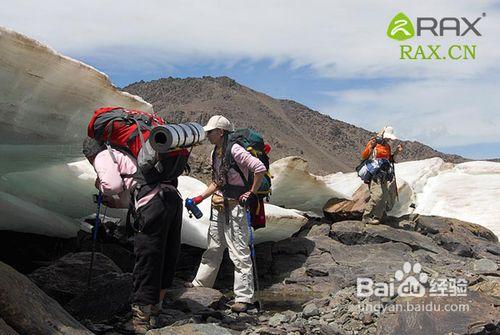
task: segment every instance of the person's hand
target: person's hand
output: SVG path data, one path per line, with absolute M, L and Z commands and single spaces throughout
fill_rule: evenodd
M 197 205 L 203 201 L 204 199 L 202 195 L 199 195 L 193 198 L 192 199 L 195 205 Z
M 95 181 L 95 188 L 99 190 L 100 188 L 100 180 L 98 176 Z
M 256 198 L 256 194 L 251 191 L 247 191 L 239 197 L 239 203 L 244 206 L 248 205 Z

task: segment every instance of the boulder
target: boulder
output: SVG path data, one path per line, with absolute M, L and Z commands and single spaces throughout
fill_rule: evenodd
M 476 224 L 462 221 L 455 219 L 432 216 L 417 216 L 415 230 L 433 239 L 441 247 L 457 255 L 465 257 L 484 258 L 488 258 L 494 261 L 500 256 L 500 246 L 497 238 L 493 232 L 486 228 Z
M 91 252 L 80 252 L 66 255 L 50 266 L 38 269 L 29 276 L 41 289 L 60 303 L 75 317 L 80 320 L 88 319 L 94 322 L 104 321 L 116 315 L 127 311 L 130 307 L 130 299 L 133 288 L 132 273 L 122 273 L 121 269 L 108 257 L 100 253 L 95 253 L 92 275 L 91 286 L 88 288 L 88 277 Z
M 205 311 L 210 308 L 215 308 L 213 309 L 221 308 L 224 302 L 224 297 L 222 293 L 214 289 L 206 287 L 192 287 L 194 288 L 171 289 L 167 291 L 167 301 L 173 304 L 173 306 L 189 311 L 195 314 Z
M 367 186 L 363 184 L 356 190 L 352 196 L 352 199 L 336 198 L 332 198 L 327 201 L 323 208 L 323 213 L 326 218 L 334 222 L 348 220 L 357 220 L 361 219 L 365 206 L 366 202 L 369 197 L 369 190 Z
M 382 335 L 388 335 L 405 334 L 410 335 L 433 334 L 496 334 L 500 329 L 498 322 L 500 319 L 500 311 L 496 306 L 495 300 L 487 296 L 477 292 L 469 291 L 467 296 L 463 297 L 430 297 L 399 299 L 395 301 L 406 306 L 434 306 L 428 310 L 414 311 L 399 311 L 391 312 L 387 311 L 382 314 L 378 322 L 377 330 L 377 334 Z M 464 310 L 448 311 L 444 311 L 445 305 L 454 306 Z M 437 312 L 433 309 L 440 305 L 441 310 Z
M 87 285 L 91 254 L 90 252 L 81 252 L 79 253 L 71 253 L 66 255 L 58 260 L 52 265 L 35 270 L 29 277 L 37 285 L 50 296 L 62 304 L 66 304 L 71 300 L 84 292 L 88 289 Z M 92 275 L 92 283 L 99 283 L 98 278 L 103 275 L 111 273 L 122 273 L 121 269 L 110 259 L 105 255 L 95 252 Z
M 402 230 L 404 229 L 398 229 L 385 225 L 366 225 L 358 221 L 343 221 L 332 225 L 330 236 L 335 239 L 345 244 L 351 245 L 358 244 L 368 244 L 375 243 L 396 242 L 403 243 L 411 247 L 413 251 L 420 249 L 426 250 L 437 254 L 438 253 L 446 252 L 443 248 L 439 247 L 432 239 L 417 232 Z
M 12 329 L 21 334 L 39 335 L 61 335 L 65 334 L 84 335 L 91 335 L 92 333 L 79 323 L 53 299 L 48 296 L 25 276 L 19 273 L 9 266 L 0 261 L 0 302 L 0 316 Z
M 133 279 L 131 273 L 120 273 L 112 272 L 96 277 L 93 281 L 92 287 L 81 292 L 64 306 L 73 316 L 80 320 L 88 319 L 94 322 L 98 322 L 107 320 L 117 315 L 121 315 L 130 309 L 131 297 L 133 290 Z

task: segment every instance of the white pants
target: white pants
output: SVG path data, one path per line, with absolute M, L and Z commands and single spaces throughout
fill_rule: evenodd
M 208 247 L 202 256 L 201 262 L 195 278 L 193 281 L 194 286 L 212 287 L 216 279 L 223 256 L 224 249 L 228 248 L 230 258 L 235 266 L 234 275 L 234 284 L 235 302 L 250 303 L 254 303 L 254 281 L 252 267 L 252 262 L 248 240 L 249 235 L 246 217 L 246 210 L 238 204 L 230 213 L 229 225 L 226 222 L 224 210 L 213 210 L 213 220 L 210 224 L 208 234 Z

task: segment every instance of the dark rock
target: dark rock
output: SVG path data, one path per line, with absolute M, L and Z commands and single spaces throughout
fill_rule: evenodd
M 210 308 L 222 308 L 224 303 L 224 297 L 222 293 L 215 289 L 204 287 L 195 287 L 191 288 L 173 289 L 167 291 L 167 298 L 174 306 L 178 306 L 191 312 L 196 314 L 204 311 Z
M 462 221 L 456 219 L 433 216 L 419 216 L 417 219 L 417 226 L 422 232 L 434 234 L 441 232 L 451 231 L 456 233 L 457 229 L 462 231 L 460 233 L 470 234 L 475 237 L 481 238 L 491 242 L 498 242 L 498 239 L 492 231 L 480 225 Z
M 50 296 L 63 304 L 68 303 L 69 301 L 87 290 L 87 285 L 91 253 L 89 252 L 82 252 L 78 253 L 71 253 L 66 255 L 58 260 L 52 265 L 38 269 L 28 276 L 29 278 Z M 100 276 L 111 272 L 122 273 L 121 269 L 110 259 L 106 256 L 100 253 L 95 253 L 92 275 L 94 284 L 96 278 Z
M 474 257 L 475 255 L 473 248 L 471 246 L 467 245 L 465 241 L 457 239 L 457 238 L 454 234 L 450 232 L 440 233 L 436 234 L 432 237 L 434 241 L 436 241 L 438 245 L 447 250 L 457 255 L 464 257 Z
M 16 331 L 9 326 L 1 317 L 0 320 L 0 334 L 5 335 L 19 335 Z
M 321 277 L 328 276 L 329 272 L 328 269 L 334 267 L 337 263 L 333 259 L 330 253 L 322 253 L 318 255 L 312 255 L 307 259 L 306 264 L 306 275 L 313 277 Z
M 272 251 L 274 255 L 278 254 L 283 255 L 295 255 L 299 254 L 302 255 L 307 256 L 313 251 L 314 247 L 314 243 L 308 239 L 303 238 L 299 237 L 292 237 L 284 240 L 279 241 L 274 244 Z
M 64 239 L 28 233 L 17 232 L 2 230 L 0 233 L 0 249 L 1 261 L 11 266 L 21 273 L 26 274 L 30 273 L 38 268 L 52 263 L 54 259 L 58 259 L 68 252 L 71 252 L 77 248 L 77 242 L 76 238 Z
M 306 236 L 310 237 L 317 236 L 328 236 L 330 231 L 330 228 L 331 224 L 323 223 L 321 224 L 312 226 L 306 235 Z
M 351 245 L 358 244 L 368 244 L 390 242 L 398 242 L 406 244 L 414 250 L 422 249 L 436 253 L 440 253 L 444 251 L 442 248 L 438 247 L 434 241 L 430 238 L 422 235 L 420 233 L 393 228 L 386 225 L 365 225 L 358 221 L 343 221 L 332 225 L 330 236 L 335 239 L 345 244 Z
M 60 334 L 91 335 L 92 333 L 79 323 L 54 300 L 49 297 L 26 277 L 4 263 L 0 262 L 0 307 L 0 315 L 10 327 L 20 334 L 47 334 L 56 335 Z
M 438 313 L 432 309 L 429 311 L 396 311 L 390 313 L 386 312 L 382 314 L 378 322 L 377 329 L 377 334 L 383 335 L 402 334 L 412 335 L 429 334 L 493 334 L 484 330 L 487 328 L 496 328 L 498 332 L 500 329 L 495 326 L 500 318 L 500 310 L 495 307 L 496 303 L 494 299 L 476 292 L 469 291 L 467 296 L 463 297 L 431 297 L 400 299 L 395 300 L 397 303 L 408 304 L 415 306 L 428 306 L 432 303 L 435 309 L 438 304 L 443 310 L 445 305 L 468 306 L 467 311 L 453 311 L 447 312 L 442 310 Z
M 132 274 L 128 273 L 120 273 L 112 272 L 96 277 L 93 281 L 92 288 L 84 290 L 64 306 L 73 316 L 80 320 L 85 319 L 89 319 L 95 322 L 107 320 L 116 315 L 122 314 L 130 309 L 131 299 L 131 295 L 133 291 L 133 283 Z

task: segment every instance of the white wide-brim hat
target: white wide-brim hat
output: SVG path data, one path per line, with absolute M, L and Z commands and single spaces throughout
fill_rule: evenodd
M 219 128 L 228 131 L 233 131 L 232 126 L 229 120 L 223 116 L 221 115 L 215 115 L 210 118 L 208 122 L 203 128 L 205 132 L 211 131 L 211 130 Z
M 395 140 L 397 139 L 396 134 L 395 136 L 393 127 L 389 126 L 384 127 L 383 138 Z

